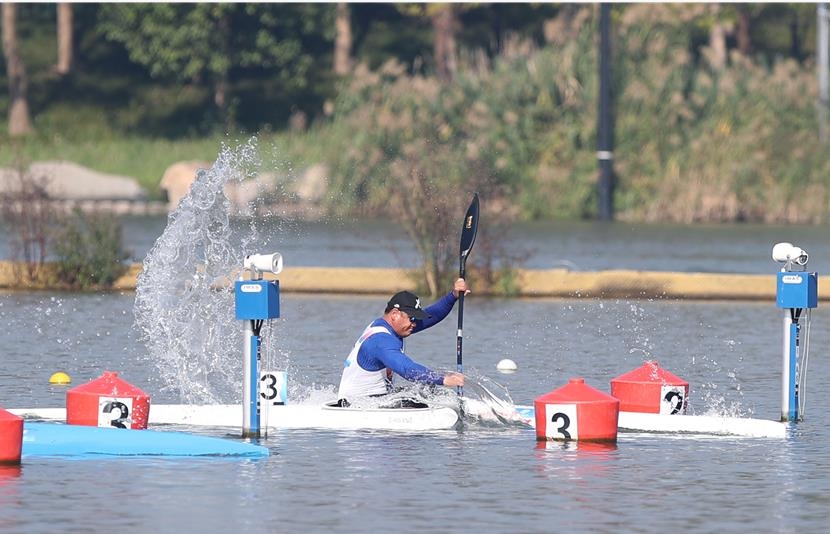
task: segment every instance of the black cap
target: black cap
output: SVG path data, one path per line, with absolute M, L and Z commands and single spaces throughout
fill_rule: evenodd
M 404 312 L 417 319 L 425 319 L 431 317 L 421 308 L 420 301 L 418 296 L 408 291 L 402 291 L 395 294 L 388 302 L 386 310 L 389 311 L 394 308 L 399 309 Z

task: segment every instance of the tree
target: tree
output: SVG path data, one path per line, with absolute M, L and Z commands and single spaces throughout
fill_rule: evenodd
M 459 23 L 457 11 L 463 9 L 454 4 L 437 3 L 433 4 L 400 4 L 396 5 L 400 12 L 410 16 L 426 18 L 430 21 L 433 31 L 433 58 L 435 71 L 439 80 L 446 82 L 453 80 L 457 67 L 456 34 L 459 28 Z
M 207 84 L 212 88 L 214 105 L 220 109 L 228 125 L 233 122 L 229 93 L 233 74 L 244 69 L 269 71 L 287 89 L 306 89 L 319 50 L 314 47 L 322 41 L 332 43 L 334 28 L 334 7 L 324 4 L 211 4 L 103 4 L 100 13 L 100 28 L 108 39 L 123 43 L 132 61 L 147 68 L 152 77 L 196 84 Z
M 750 9 L 745 6 L 738 5 L 737 8 L 736 35 L 737 47 L 740 53 L 748 57 L 752 52 L 752 45 L 750 33 L 751 17 Z
M 73 60 L 74 51 L 73 42 L 73 8 L 71 4 L 67 3 L 58 3 L 57 8 L 57 41 L 58 45 L 57 54 L 57 63 L 55 69 L 58 74 L 62 76 L 66 75 L 71 71 Z
M 333 70 L 336 75 L 345 75 L 349 73 L 351 69 L 351 59 L 352 37 L 350 18 L 350 9 L 347 3 L 340 2 L 337 4 L 336 23 L 336 31 Z
M 33 131 L 30 116 L 27 97 L 27 77 L 24 63 L 19 53 L 16 24 L 16 5 L 12 3 L 3 3 L 2 10 L 3 53 L 5 58 L 9 85 L 9 134 L 13 137 L 27 135 Z
M 452 80 L 457 69 L 457 58 L 455 34 L 458 26 L 458 21 L 454 4 L 435 4 L 430 16 L 434 31 L 434 56 L 436 67 L 436 73 L 440 80 L 447 82 Z

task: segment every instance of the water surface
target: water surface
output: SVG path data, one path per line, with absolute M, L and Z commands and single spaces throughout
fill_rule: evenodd
M 621 434 L 616 445 L 538 443 L 532 430 L 474 424 L 454 431 L 410 433 L 284 430 L 260 440 L 273 454 L 264 460 L 142 458 L 86 460 L 27 459 L 21 467 L 0 471 L 0 530 L 20 533 L 93 531 L 170 532 L 177 530 L 219 532 L 242 528 L 259 533 L 286 529 L 316 532 L 390 529 L 412 533 L 434 528 L 444 532 L 494 531 L 545 532 L 558 528 L 589 532 L 690 530 L 790 532 L 823 528 L 827 508 L 830 465 L 828 418 L 821 408 L 830 365 L 821 355 L 829 340 L 823 310 L 815 311 L 806 418 L 786 440 Z M 504 385 L 516 402 L 526 403 L 580 375 L 595 388 L 608 392 L 610 380 L 652 358 L 690 383 L 691 411 L 777 419 L 780 408 L 781 313 L 770 304 L 686 303 L 671 301 L 523 300 L 471 299 L 465 305 L 465 369 L 478 380 L 488 377 Z M 55 370 L 68 371 L 77 386 L 109 369 L 151 394 L 152 403 L 176 402 L 175 394 L 158 381 L 153 364 L 131 330 L 133 294 L 89 295 L 2 293 L 0 297 L 0 344 L 4 352 L 0 391 L 0 407 L 60 406 L 67 389 L 46 384 Z M 268 343 L 278 347 L 274 363 L 289 369 L 292 399 L 333 393 L 342 360 L 357 333 L 384 305 L 378 298 L 283 295 L 282 317 L 272 326 Z M 409 340 L 407 350 L 428 365 L 452 370 L 455 363 L 455 316 Z M 501 376 L 494 365 L 507 356 L 519 363 L 518 373 Z M 202 429 L 197 432 L 234 439 L 234 429 Z

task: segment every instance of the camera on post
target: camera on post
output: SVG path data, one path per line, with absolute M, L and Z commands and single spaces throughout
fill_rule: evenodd
M 278 253 L 266 254 L 253 254 L 246 256 L 243 263 L 243 268 L 256 271 L 260 273 L 268 272 L 276 275 L 282 271 L 283 265 L 283 259 L 281 254 L 277 252 Z
M 801 248 L 786 242 L 775 244 L 772 250 L 772 257 L 774 261 L 788 264 L 785 268 L 791 264 L 795 264 L 801 266 L 805 266 L 807 263 L 809 258 L 808 253 Z

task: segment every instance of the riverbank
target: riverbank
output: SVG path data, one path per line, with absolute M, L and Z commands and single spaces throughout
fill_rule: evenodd
M 562 269 L 542 270 L 519 269 L 517 273 L 515 297 L 663 299 L 773 301 L 776 297 L 776 278 L 774 274 L 767 275 L 712 273 L 694 273 L 618 270 L 587 272 Z M 297 267 L 288 269 L 278 275 L 281 291 L 291 293 L 368 294 L 388 295 L 402 289 L 416 290 L 416 286 L 412 272 L 404 269 L 362 268 Z M 14 282 L 15 263 L 0 261 L 0 289 L 35 290 L 51 289 L 47 284 L 31 284 L 23 286 Z M 135 289 L 137 277 L 142 269 L 141 264 L 134 264 L 114 285 L 114 290 L 129 291 Z M 486 289 L 476 289 L 478 295 L 494 294 Z M 819 299 L 824 300 L 823 295 L 819 290 Z

